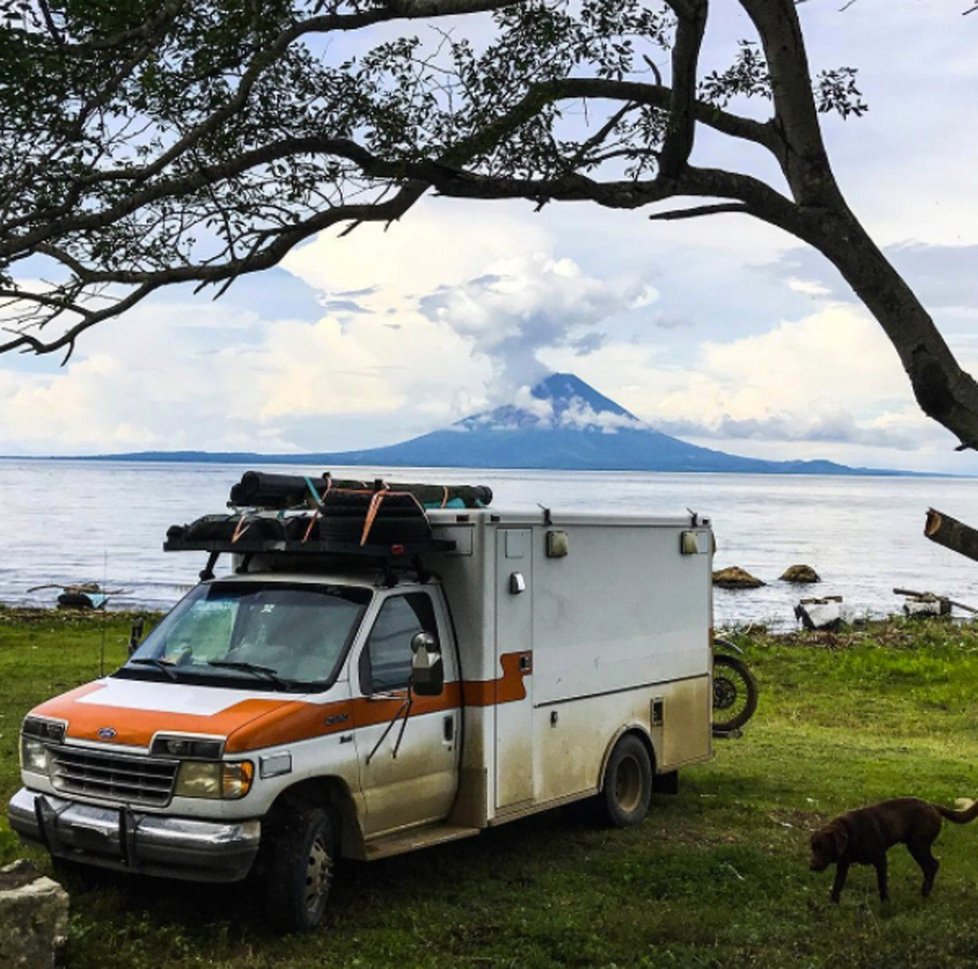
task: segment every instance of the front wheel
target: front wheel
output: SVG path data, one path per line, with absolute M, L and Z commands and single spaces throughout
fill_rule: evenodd
M 715 730 L 728 731 L 741 727 L 748 722 L 756 710 L 758 693 L 756 681 L 745 663 L 738 658 L 724 654 L 715 654 L 713 658 L 713 726 Z
M 333 831 L 329 815 L 321 808 L 310 807 L 295 810 L 282 820 L 269 845 L 268 866 L 265 875 L 265 900 L 268 919 L 275 928 L 283 932 L 303 932 L 312 930 L 319 924 L 325 911 L 332 880 L 334 845 Z
M 621 738 L 613 749 L 606 768 L 601 795 L 606 819 L 613 827 L 627 827 L 640 823 L 648 813 L 652 790 L 652 765 L 648 751 L 640 739 L 632 733 Z

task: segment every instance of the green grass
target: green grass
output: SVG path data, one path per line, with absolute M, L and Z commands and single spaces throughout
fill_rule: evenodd
M 958 967 L 978 962 L 978 826 L 946 826 L 935 850 L 943 864 L 931 899 L 919 897 L 920 872 L 901 846 L 890 851 L 892 901 L 879 904 L 872 868 L 854 867 L 839 907 L 827 902 L 832 873 L 813 874 L 807 870 L 807 841 L 811 828 L 844 809 L 907 793 L 947 804 L 978 791 L 978 629 L 936 622 L 872 626 L 848 636 L 738 637 L 762 686 L 760 709 L 740 740 L 718 741 L 714 761 L 683 773 L 678 797 L 655 796 L 650 818 L 635 830 L 611 831 L 595 828 L 588 813 L 577 806 L 507 825 L 462 842 L 368 865 L 340 864 L 325 928 L 309 936 L 280 939 L 263 929 L 259 901 L 239 887 L 198 886 L 110 876 L 71 882 L 72 910 L 69 956 L 72 969 L 215 967 L 298 969 L 308 967 L 600 966 L 605 967 Z M 19 719 L 32 705 L 99 672 L 100 620 L 63 621 L 53 613 L 31 622 L 10 611 L 0 611 L 0 795 L 9 796 L 17 788 L 16 736 Z M 129 620 L 110 618 L 104 631 L 107 669 L 122 660 Z M 50 872 L 43 853 L 23 850 L 0 820 L 0 862 L 26 854 Z

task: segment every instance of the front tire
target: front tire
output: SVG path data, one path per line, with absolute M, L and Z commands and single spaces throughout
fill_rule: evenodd
M 652 790 L 652 763 L 647 749 L 640 739 L 632 733 L 620 738 L 612 751 L 605 772 L 601 796 L 606 819 L 612 827 L 627 827 L 639 824 L 648 813 Z
M 324 809 L 311 807 L 296 809 L 283 818 L 273 835 L 269 847 L 264 891 L 267 916 L 273 927 L 282 932 L 307 932 L 317 928 L 325 911 L 331 885 L 334 856 L 334 833 L 329 815 Z

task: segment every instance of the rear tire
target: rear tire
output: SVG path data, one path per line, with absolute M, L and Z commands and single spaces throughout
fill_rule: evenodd
M 274 830 L 268 846 L 264 891 L 267 917 L 273 928 L 286 933 L 311 931 L 319 925 L 325 911 L 331 885 L 334 856 L 334 830 L 328 813 L 319 807 L 297 808 L 284 816 Z
M 738 658 L 726 654 L 718 653 L 713 656 L 713 702 L 712 706 L 713 728 L 717 731 L 732 731 L 745 725 L 755 713 L 758 700 L 758 690 L 756 681 L 746 664 Z
M 628 734 L 620 739 L 613 749 L 606 767 L 601 796 L 605 818 L 612 827 L 628 827 L 640 823 L 648 813 L 652 790 L 652 763 L 647 749 L 641 740 L 633 734 Z

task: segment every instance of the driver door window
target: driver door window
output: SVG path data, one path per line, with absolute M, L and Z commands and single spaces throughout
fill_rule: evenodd
M 360 658 L 360 679 L 362 692 L 367 695 L 403 689 L 407 688 L 411 667 L 411 641 L 414 635 L 422 630 L 430 633 L 437 638 L 437 626 L 430 597 L 424 592 L 389 597 L 381 607 Z

